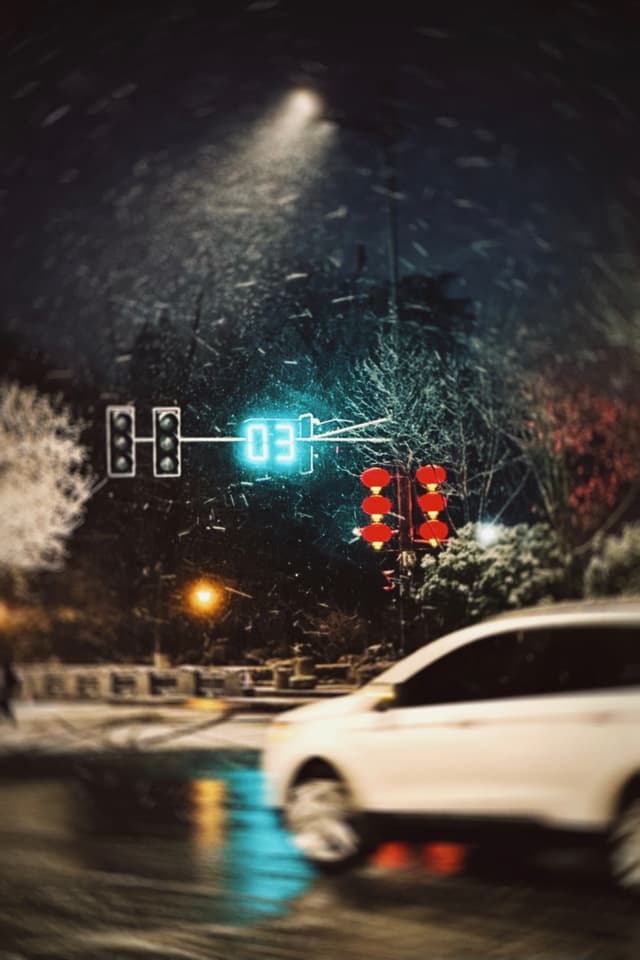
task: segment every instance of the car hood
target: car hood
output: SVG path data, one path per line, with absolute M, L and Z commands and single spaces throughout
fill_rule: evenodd
M 348 694 L 291 709 L 279 714 L 274 723 L 306 723 L 317 719 L 330 718 L 366 711 L 372 708 L 372 699 L 366 695 L 363 687 L 362 691 L 358 691 Z

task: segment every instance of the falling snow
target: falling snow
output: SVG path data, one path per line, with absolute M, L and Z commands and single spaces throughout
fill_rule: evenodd
M 132 95 L 137 89 L 137 84 L 133 83 L 127 83 L 117 88 L 111 92 L 111 97 L 114 99 L 124 99 Z
M 41 124 L 43 128 L 49 127 L 55 124 L 69 113 L 71 109 L 71 104 L 66 104 L 54 110 L 45 117 Z

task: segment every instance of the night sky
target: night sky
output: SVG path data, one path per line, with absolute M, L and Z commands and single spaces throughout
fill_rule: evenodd
M 409 14 L 406 4 L 393 4 L 374 14 L 367 4 L 223 3 L 54 3 L 19 6 L 9 15 L 8 130 L 2 140 L 2 214 L 7 221 L 2 324 L 24 344 L 45 348 L 53 366 L 98 376 L 107 387 L 115 382 L 114 357 L 129 352 L 134 331 L 167 303 L 176 311 L 208 271 L 214 275 L 212 312 L 226 329 L 253 325 L 256 337 L 278 291 L 296 283 L 296 274 L 323 270 L 338 282 L 355 271 L 358 245 L 366 247 L 366 269 L 372 279 L 386 279 L 386 203 L 379 145 L 382 129 L 392 129 L 397 163 L 400 273 L 454 271 L 479 309 L 501 291 L 534 308 L 572 295 L 575 276 L 597 250 L 612 248 L 611 207 L 634 212 L 639 202 L 636 6 L 582 3 L 540 4 L 450 4 Z M 323 96 L 323 117 L 299 131 L 275 131 L 292 90 L 315 89 Z

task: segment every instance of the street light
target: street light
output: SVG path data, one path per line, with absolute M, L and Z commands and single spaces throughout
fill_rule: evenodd
M 319 95 L 312 90 L 302 88 L 293 92 L 290 96 L 288 103 L 289 110 L 301 119 L 308 120 L 312 119 L 320 115 L 323 104 L 322 100 Z
M 479 523 L 476 527 L 476 539 L 479 544 L 483 546 L 490 546 L 497 542 L 500 537 L 500 529 L 498 526 L 491 523 Z
M 187 593 L 187 600 L 189 607 L 194 614 L 201 616 L 207 616 L 215 611 L 220 604 L 222 597 L 221 589 L 210 581 L 203 579 L 191 584 Z

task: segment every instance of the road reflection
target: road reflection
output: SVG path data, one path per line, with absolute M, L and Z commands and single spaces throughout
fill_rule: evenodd
M 426 955 L 452 960 L 465 956 L 535 956 L 549 960 L 584 957 L 593 960 L 636 960 L 640 941 L 637 908 L 611 892 L 595 864 L 577 851 L 556 852 L 549 860 L 537 849 L 535 862 L 522 863 L 494 849 L 448 843 L 389 843 L 379 847 L 365 868 L 340 878 L 319 879 L 297 852 L 275 816 L 264 805 L 262 779 L 255 754 L 144 754 L 124 751 L 103 756 L 51 758 L 46 763 L 24 759 L 0 779 L 0 956 L 37 960 L 133 960 L 142 956 L 168 960 L 235 956 L 243 960 L 333 956 L 423 960 Z
M 428 873 L 441 876 L 455 876 L 463 873 L 468 862 L 468 847 L 462 844 L 450 843 L 439 843 L 411 844 L 404 842 L 388 842 L 379 846 L 369 860 L 370 865 L 392 869 L 419 867 L 423 869 Z
M 225 784 L 223 780 L 194 779 L 190 784 L 192 819 L 194 830 L 194 844 L 197 854 L 202 856 L 205 861 L 213 849 L 219 848 L 224 843 L 225 827 L 224 805 L 226 800 Z
M 155 758 L 151 761 L 137 760 L 134 771 L 128 763 L 119 768 L 84 768 L 82 779 L 84 829 L 101 840 L 125 835 L 145 837 L 162 852 L 164 842 L 179 848 L 160 861 L 184 881 L 211 886 L 210 919 L 247 925 L 266 915 L 275 916 L 287 911 L 288 902 L 306 890 L 314 877 L 314 870 L 299 854 L 273 812 L 264 806 L 262 774 L 256 766 L 223 760 L 204 761 L 200 758 L 183 762 L 178 770 Z M 109 844 L 110 870 L 122 868 L 148 873 L 150 865 L 155 872 L 160 868 L 147 843 L 135 852 L 143 855 L 132 862 L 130 845 L 126 849 L 124 864 L 113 860 L 114 846 Z M 89 846 L 103 853 L 100 867 L 105 868 L 103 842 Z
M 0 783 L 0 898 L 0 913 L 13 912 L 17 927 L 33 925 L 8 890 L 10 878 L 14 888 L 31 889 L 34 875 L 47 876 L 51 888 L 70 891 L 78 885 L 108 894 L 114 920 L 127 925 L 135 916 L 141 924 L 153 919 L 159 909 L 179 923 L 196 915 L 201 921 L 248 926 L 263 918 L 285 914 L 291 901 L 308 889 L 315 873 L 295 849 L 273 812 L 264 807 L 262 777 L 252 758 L 240 761 L 136 755 L 129 757 L 62 759 L 49 765 L 49 778 L 6 776 Z M 77 898 L 72 911 L 80 922 L 94 923 Z

